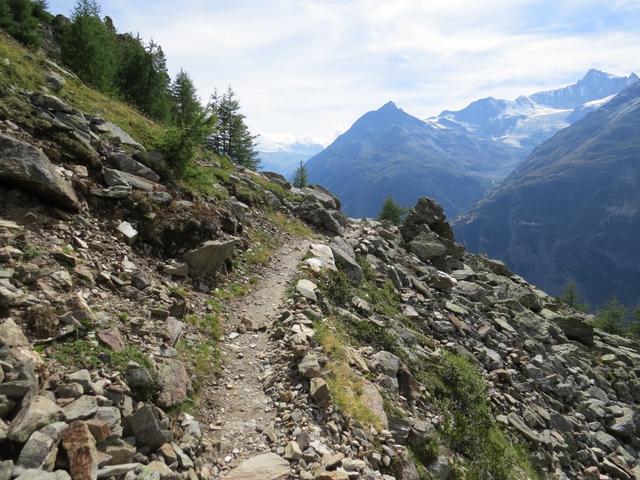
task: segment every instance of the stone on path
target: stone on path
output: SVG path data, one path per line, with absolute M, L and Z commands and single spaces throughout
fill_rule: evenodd
M 274 453 L 266 453 L 246 460 L 233 470 L 224 478 L 227 480 L 285 480 L 289 478 L 290 474 L 289 462 Z

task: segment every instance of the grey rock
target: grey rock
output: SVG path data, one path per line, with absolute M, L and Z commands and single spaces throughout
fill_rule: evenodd
M 233 257 L 236 248 L 239 244 L 239 240 L 233 237 L 232 238 L 220 240 L 214 240 L 206 242 L 201 246 L 184 254 L 184 260 L 189 266 L 189 273 L 195 276 L 207 276 L 214 275 L 229 259 Z
M 356 260 L 356 257 L 352 247 L 342 237 L 335 237 L 329 245 L 332 250 L 335 262 L 338 267 L 345 272 L 356 286 L 361 284 L 363 280 L 363 272 L 361 267 Z
M 396 377 L 397 374 L 400 367 L 400 359 L 395 355 L 389 352 L 385 351 L 380 351 L 373 355 L 373 360 L 378 363 L 382 371 L 387 375 L 391 377 Z
M 14 468 L 14 465 L 12 460 L 3 460 L 5 461 L 0 461 L 0 480 L 10 480 L 12 476 Z
M 128 187 L 148 192 L 151 192 L 162 189 L 160 185 L 138 176 L 118 170 L 109 168 L 103 168 L 103 178 L 109 187 Z
M 0 156 L 2 160 L 0 164 L 0 181 L 9 183 L 12 187 L 20 187 L 42 198 L 62 207 L 78 211 L 80 208 L 80 203 L 76 194 L 70 183 L 60 175 L 54 166 L 43 152 L 30 144 L 0 132 Z
M 421 261 L 428 262 L 439 257 L 446 255 L 448 249 L 446 245 L 436 240 L 432 234 L 425 233 L 423 232 L 408 244 L 411 252 L 415 253 Z
M 58 406 L 46 397 L 42 396 L 36 396 L 31 403 L 24 407 L 12 422 L 8 437 L 11 440 L 20 443 L 25 443 L 29 437 L 36 429 L 51 423 L 62 416 L 62 411 Z
M 161 425 L 158 413 L 152 405 L 148 404 L 137 410 L 132 416 L 126 418 L 126 422 L 128 427 L 138 442 L 149 447 L 154 450 L 158 448 L 165 443 L 170 443 L 172 439 L 170 431 Z
M 62 409 L 65 419 L 70 423 L 79 420 L 87 419 L 96 413 L 98 406 L 96 397 L 92 396 L 84 395 L 67 405 Z
M 575 340 L 589 346 L 594 346 L 594 328 L 583 320 L 576 317 L 570 316 L 569 317 L 563 316 L 557 316 L 553 320 L 560 328 L 568 339 Z
M 321 369 L 316 354 L 310 353 L 303 358 L 298 365 L 298 372 L 301 377 L 309 379 L 321 376 Z
M 225 478 L 227 480 L 286 480 L 290 474 L 290 467 L 288 461 L 273 453 L 267 453 L 256 456 L 244 461 L 230 472 Z
M 57 422 L 34 432 L 29 438 L 27 442 L 22 449 L 15 465 L 25 468 L 43 468 L 47 470 L 54 465 L 57 452 L 57 446 L 60 439 L 61 435 L 67 427 L 67 424 L 63 422 Z
M 312 282 L 305 279 L 300 279 L 296 285 L 296 291 L 301 295 L 306 298 L 315 302 L 317 300 L 315 291 L 317 290 L 317 286 Z
M 182 362 L 174 359 L 165 359 L 160 366 L 158 370 L 158 383 L 159 391 L 156 403 L 159 407 L 168 408 L 180 404 L 186 400 L 191 386 L 190 378 Z
M 453 233 L 449 225 L 446 221 L 446 217 L 442 208 L 438 203 L 431 199 L 423 197 L 417 203 L 410 211 L 407 215 L 405 220 L 400 228 L 401 234 L 404 240 L 408 243 L 418 236 L 420 232 L 424 232 L 425 228 L 448 240 L 453 240 Z
M 92 380 L 91 375 L 88 370 L 84 369 L 72 373 L 67 376 L 68 381 L 71 383 L 75 383 L 81 386 L 84 393 L 88 393 L 92 391 Z
M 125 374 L 125 380 L 128 386 L 137 394 L 142 397 L 146 396 L 155 389 L 155 383 L 147 368 L 137 365 L 129 365 Z
M 147 179 L 148 180 L 156 183 L 160 181 L 160 176 L 150 168 L 135 160 L 127 154 L 121 153 L 115 153 L 110 155 L 109 159 L 112 165 L 118 170 Z
M 93 119 L 92 127 L 95 131 L 109 135 L 109 136 L 118 140 L 123 144 L 132 146 L 140 150 L 144 150 L 144 147 L 133 139 L 129 134 L 113 123 L 99 119 Z

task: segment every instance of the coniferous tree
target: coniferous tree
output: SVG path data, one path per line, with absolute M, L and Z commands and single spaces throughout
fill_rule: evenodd
M 384 220 L 389 221 L 395 225 L 399 225 L 402 221 L 404 213 L 404 209 L 401 208 L 400 205 L 395 202 L 391 196 L 388 196 L 385 200 L 378 216 L 379 220 Z
M 62 59 L 80 78 L 105 92 L 112 92 L 116 69 L 116 34 L 100 19 L 100 8 L 96 0 L 78 0 L 71 17 L 71 23 L 63 34 L 62 45 Z
M 212 97 L 212 106 L 217 117 L 218 121 L 216 133 L 209 140 L 209 144 L 213 151 L 220 155 L 226 155 L 235 163 L 254 170 L 258 168 L 259 164 L 256 147 L 256 136 L 252 135 L 245 121 L 245 117 L 240 111 L 241 107 L 235 96 L 235 92 L 230 88 L 220 97 L 216 91 Z
M 613 298 L 607 302 L 607 303 L 597 314 L 594 322 L 594 326 L 609 333 L 620 335 L 627 333 L 627 327 L 625 323 L 625 318 L 627 314 L 626 308 L 617 299 Z
M 185 128 L 193 123 L 203 111 L 197 95 L 197 91 L 193 82 L 185 70 L 180 70 L 171 85 L 171 93 L 173 104 L 173 123 L 180 128 Z
M 561 301 L 570 307 L 580 311 L 586 312 L 588 310 L 587 305 L 583 302 L 575 281 L 570 281 L 566 286 L 564 290 L 559 299 Z
M 306 168 L 301 160 L 298 167 L 296 170 L 294 178 L 293 185 L 298 188 L 305 188 L 308 184 L 308 176 Z

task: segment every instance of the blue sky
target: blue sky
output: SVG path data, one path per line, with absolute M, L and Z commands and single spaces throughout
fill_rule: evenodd
M 267 139 L 312 138 L 327 142 L 347 128 L 362 114 L 391 100 L 410 113 L 424 119 L 445 109 L 460 109 L 471 101 L 488 96 L 507 98 L 574 83 L 591 67 L 622 75 L 640 71 L 640 0 L 556 0 L 552 1 L 512 0 L 185 0 L 179 2 L 164 0 L 102 0 L 103 15 L 110 15 L 120 31 L 134 31 L 163 45 L 172 72 L 184 67 L 193 77 L 204 99 L 216 88 L 223 89 L 230 85 L 237 91 L 252 129 Z M 48 0 L 51 12 L 69 14 L 76 0 Z

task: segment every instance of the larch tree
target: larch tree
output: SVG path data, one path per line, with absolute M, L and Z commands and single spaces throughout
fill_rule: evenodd
M 294 176 L 293 185 L 298 188 L 305 188 L 308 184 L 308 174 L 304 164 L 301 160 L 297 169 Z

